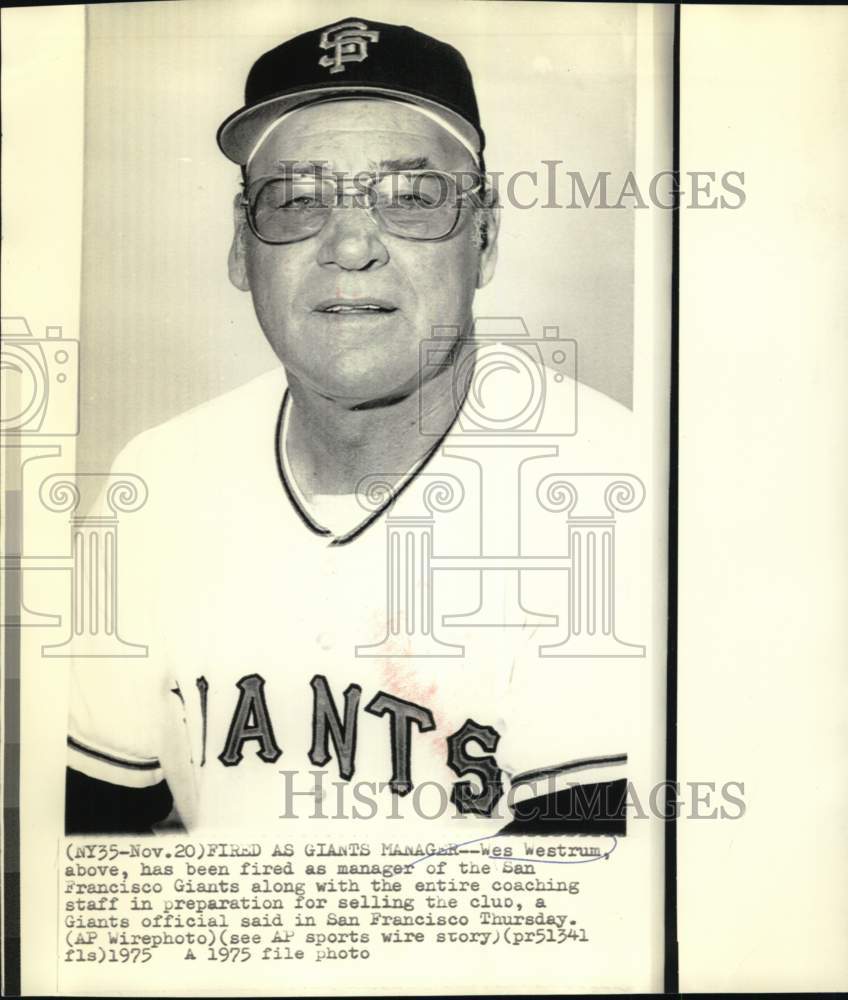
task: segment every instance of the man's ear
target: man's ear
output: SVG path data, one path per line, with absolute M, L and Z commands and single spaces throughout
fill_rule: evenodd
M 234 198 L 234 234 L 228 257 L 228 268 L 230 281 L 238 290 L 249 291 L 249 282 L 246 264 L 246 240 L 248 236 L 248 228 L 241 192 Z
M 478 267 L 477 288 L 482 288 L 490 281 L 494 273 L 497 259 L 497 245 L 500 217 L 500 210 L 495 192 L 491 192 L 488 202 L 485 207 L 481 208 L 482 216 L 479 220 L 479 226 L 483 243 Z

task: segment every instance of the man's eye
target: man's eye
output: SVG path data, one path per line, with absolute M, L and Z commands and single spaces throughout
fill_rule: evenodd
M 315 208 L 320 207 L 322 203 L 320 199 L 315 196 L 301 195 L 282 202 L 278 207 L 287 210 L 295 211 Z
M 418 192 L 411 192 L 409 193 L 398 193 L 393 196 L 390 203 L 395 207 L 406 208 L 427 208 L 432 206 L 432 200 L 422 193 Z

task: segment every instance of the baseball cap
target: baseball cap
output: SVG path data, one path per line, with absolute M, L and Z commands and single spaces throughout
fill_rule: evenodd
M 463 56 L 452 46 L 408 27 L 351 17 L 294 37 L 265 53 L 254 63 L 247 77 L 244 106 L 228 117 L 219 128 L 216 139 L 225 156 L 244 167 L 258 143 L 278 119 L 299 107 L 323 101 L 358 98 L 391 99 L 411 104 L 447 128 L 480 162 L 485 143 L 471 75 Z

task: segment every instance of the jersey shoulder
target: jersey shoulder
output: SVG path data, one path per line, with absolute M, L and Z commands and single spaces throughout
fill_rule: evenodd
M 552 382 L 546 395 L 544 412 L 537 433 L 561 439 L 562 453 L 597 462 L 612 462 L 633 456 L 639 433 L 638 422 L 633 411 L 593 387 L 564 376 L 559 382 Z
M 182 481 L 189 475 L 195 478 L 211 474 L 217 479 L 237 465 L 243 467 L 252 455 L 261 455 L 267 460 L 272 448 L 272 436 L 286 386 L 284 371 L 280 368 L 256 377 L 247 383 L 192 408 L 135 436 L 121 451 L 114 465 L 114 469 Z

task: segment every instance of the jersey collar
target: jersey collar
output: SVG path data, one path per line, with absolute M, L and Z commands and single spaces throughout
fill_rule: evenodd
M 450 432 L 457 417 L 433 446 L 399 481 L 394 487 L 388 490 L 385 502 L 365 516 L 362 521 L 343 534 L 334 536 L 331 530 L 317 522 L 309 511 L 289 465 L 286 445 L 292 404 L 288 388 L 285 389 L 275 429 L 274 446 L 275 459 L 279 477 L 290 503 L 306 527 L 315 534 L 330 539 L 329 546 L 340 546 L 350 543 L 362 534 L 385 513 L 430 461 Z

